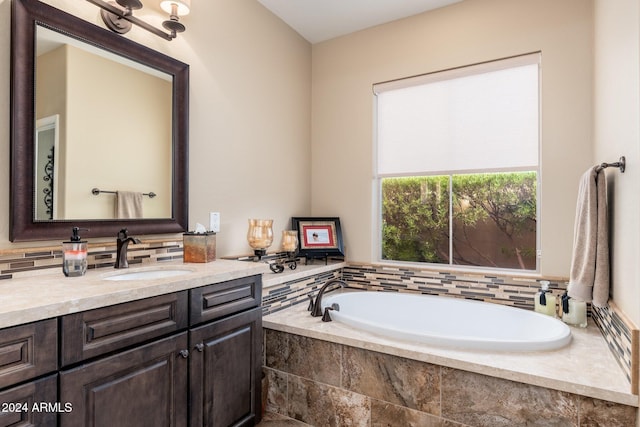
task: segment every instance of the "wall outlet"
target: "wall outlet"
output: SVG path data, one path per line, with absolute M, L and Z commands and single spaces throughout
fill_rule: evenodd
M 210 212 L 209 223 L 209 230 L 217 233 L 220 231 L 220 213 L 218 212 Z

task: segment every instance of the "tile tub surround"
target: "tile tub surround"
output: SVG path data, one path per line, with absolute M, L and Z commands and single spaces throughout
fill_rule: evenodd
M 638 396 L 629 392 L 628 382 L 607 346 L 598 329 L 592 324 L 586 329 L 572 328 L 573 339 L 570 345 L 559 350 L 521 353 L 469 351 L 436 347 L 413 342 L 393 340 L 355 329 L 337 322 L 325 323 L 310 316 L 302 303 L 293 307 L 265 316 L 262 321 L 267 335 L 279 332 L 377 352 L 421 362 L 498 378 L 624 405 L 638 407 Z M 300 354 L 313 364 L 314 370 L 336 370 L 333 362 L 313 362 L 322 352 L 309 350 Z M 274 365 L 268 356 L 274 353 L 266 340 L 266 366 L 277 370 L 280 365 Z M 300 371 L 289 371 L 296 375 L 302 376 Z M 293 364 L 294 359 L 290 357 L 288 361 Z
M 513 306 L 532 310 L 535 293 L 539 290 L 541 278 L 512 275 L 483 274 L 457 271 L 439 271 L 431 269 L 406 268 L 369 264 L 360 264 L 348 262 L 326 266 L 317 263 L 306 266 L 299 266 L 295 273 L 288 270 L 281 274 L 266 273 L 264 277 L 263 302 L 264 314 L 275 312 L 296 304 L 308 304 L 308 293 L 315 295 L 320 287 L 330 278 L 341 278 L 347 281 L 352 287 L 375 291 L 409 292 L 443 296 L 466 298 Z M 590 315 L 601 332 L 612 353 L 628 381 L 631 393 L 638 394 L 638 354 L 640 347 L 638 338 L 639 332 L 636 326 L 631 322 L 613 304 L 605 309 L 594 309 L 592 314 L 589 306 Z M 565 291 L 566 278 L 543 278 L 551 281 L 550 287 L 553 293 L 559 296 Z
M 500 378 L 376 351 L 275 330 L 265 330 L 265 370 L 268 387 L 266 409 L 312 425 L 321 426 L 469 426 L 506 427 L 530 425 L 549 426 L 634 426 L 636 417 L 636 407 L 515 381 L 509 378 Z
M 639 385 L 640 381 L 638 377 L 640 369 L 638 358 L 638 351 L 640 348 L 640 332 L 633 324 L 618 308 L 615 304 L 610 303 L 608 307 L 601 308 L 593 307 L 592 313 L 592 317 L 596 324 L 600 329 L 612 353 L 620 365 L 623 369 L 628 380 L 631 385 L 631 389 L 634 394 L 638 394 Z
M 459 271 L 442 271 L 431 269 L 409 268 L 381 265 L 348 263 L 343 270 L 343 279 L 349 282 L 350 286 L 371 290 L 405 292 L 414 292 L 435 295 L 466 298 L 513 306 L 532 310 L 534 296 L 540 287 L 539 280 L 550 280 L 550 289 L 558 297 L 566 290 L 567 278 L 539 277 L 519 275 L 515 272 L 511 275 L 503 274 L 487 274 Z M 600 330 L 617 362 L 622 369 L 629 383 L 632 394 L 638 394 L 639 381 L 640 357 L 639 329 L 613 304 L 603 309 L 593 309 L 588 303 L 588 313 Z
M 265 316 L 265 370 L 268 387 L 266 409 L 314 425 L 461 425 L 495 426 L 532 425 L 581 425 L 634 426 L 638 397 L 627 392 L 628 384 L 594 325 L 584 330 L 575 330 L 574 342 L 567 348 L 551 352 L 536 352 L 527 354 L 480 352 L 468 352 L 390 340 L 352 329 L 337 322 L 324 323 L 308 315 L 302 305 Z

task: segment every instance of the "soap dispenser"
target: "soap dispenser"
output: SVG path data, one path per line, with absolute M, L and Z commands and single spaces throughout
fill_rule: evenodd
M 587 325 L 586 302 L 577 300 L 570 297 L 566 291 L 561 297 L 562 315 L 562 320 L 567 324 L 580 327 L 585 328 Z
M 556 316 L 556 296 L 552 294 L 549 290 L 549 281 L 544 280 L 540 281 L 541 285 L 540 291 L 536 293 L 535 298 L 534 305 L 535 311 L 544 314 L 554 317 Z
M 72 227 L 72 235 L 69 241 L 62 242 L 63 260 L 63 272 L 65 276 L 70 277 L 82 276 L 86 273 L 87 267 L 87 241 L 82 241 L 78 233 L 81 229 L 77 227 Z

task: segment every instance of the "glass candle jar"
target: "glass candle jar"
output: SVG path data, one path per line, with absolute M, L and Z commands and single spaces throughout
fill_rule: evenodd
M 273 220 L 255 219 L 249 219 L 249 229 L 247 235 L 247 239 L 250 247 L 254 249 L 255 254 L 260 257 L 266 254 L 266 249 L 271 246 L 273 239 L 273 230 L 272 228 Z
M 296 251 L 298 245 L 297 230 L 284 230 L 282 233 L 282 249 L 284 252 L 291 253 Z

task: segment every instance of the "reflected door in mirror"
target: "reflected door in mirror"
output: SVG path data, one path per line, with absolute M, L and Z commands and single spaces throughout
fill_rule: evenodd
M 35 155 L 34 167 L 35 173 L 34 180 L 35 190 L 34 192 L 35 220 L 41 221 L 46 220 L 51 220 L 57 217 L 56 209 L 57 207 L 57 192 L 55 186 L 58 180 L 58 164 L 57 157 L 59 142 L 59 115 L 53 115 L 36 120 Z

